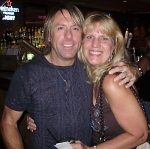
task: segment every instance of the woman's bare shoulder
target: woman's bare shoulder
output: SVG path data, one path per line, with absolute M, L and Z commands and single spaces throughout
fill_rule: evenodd
M 108 92 L 108 90 L 114 92 L 117 90 L 123 89 L 127 89 L 125 87 L 125 85 L 121 86 L 120 87 L 119 82 L 114 82 L 114 78 L 116 77 L 116 74 L 107 74 L 109 75 L 105 76 L 105 78 L 104 78 L 102 86 L 103 86 L 103 90 L 107 90 Z

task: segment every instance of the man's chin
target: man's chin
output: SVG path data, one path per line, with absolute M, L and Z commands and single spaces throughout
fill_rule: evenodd
M 74 59 L 76 56 L 76 54 L 66 54 L 65 53 L 64 58 L 69 59 Z

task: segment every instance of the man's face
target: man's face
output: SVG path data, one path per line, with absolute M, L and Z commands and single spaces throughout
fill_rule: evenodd
M 70 15 L 67 10 L 63 10 L 63 15 L 59 10 L 56 14 L 52 23 L 51 32 L 50 43 L 51 41 L 52 49 L 51 54 L 54 64 L 58 65 L 59 64 L 61 66 L 69 64 L 71 65 L 74 61 L 76 55 L 81 45 L 82 35 L 81 37 L 82 32 L 79 26 L 73 22 L 73 21 Z

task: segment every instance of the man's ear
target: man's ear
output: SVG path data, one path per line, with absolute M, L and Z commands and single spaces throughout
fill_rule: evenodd
M 50 43 L 51 41 L 51 39 L 49 35 L 48 40 Z
M 82 39 L 81 44 L 83 44 L 84 40 L 85 39 Z

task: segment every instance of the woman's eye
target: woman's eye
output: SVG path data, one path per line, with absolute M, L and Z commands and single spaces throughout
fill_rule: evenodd
M 106 37 L 102 37 L 101 40 L 105 41 L 106 40 L 110 40 Z
M 93 37 L 91 36 L 86 36 L 87 39 L 91 39 Z

